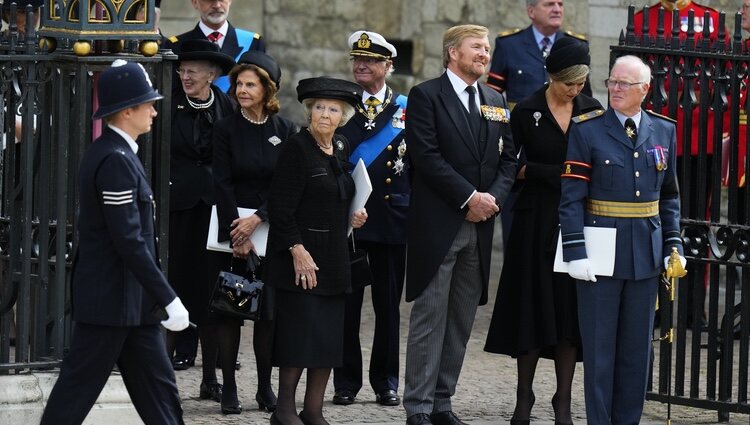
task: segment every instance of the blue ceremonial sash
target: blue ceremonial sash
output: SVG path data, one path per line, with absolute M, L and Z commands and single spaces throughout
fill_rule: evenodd
M 242 48 L 241 50 L 235 58 L 235 62 L 237 62 L 243 54 L 249 50 L 255 38 L 255 33 L 253 32 L 235 28 L 239 46 Z M 229 90 L 230 86 L 230 82 L 228 76 L 222 76 L 215 80 L 214 83 L 217 86 L 225 93 Z
M 382 129 L 372 136 L 364 140 L 352 153 L 350 157 L 350 162 L 356 165 L 360 158 L 364 161 L 365 166 L 368 167 L 383 150 L 403 129 L 394 127 L 391 120 L 391 125 L 385 125 Z M 399 95 L 394 102 L 401 107 L 396 113 L 401 109 L 405 109 L 407 105 L 407 97 L 403 95 Z

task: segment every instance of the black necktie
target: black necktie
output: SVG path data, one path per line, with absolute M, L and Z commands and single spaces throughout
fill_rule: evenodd
M 633 144 L 635 145 L 635 144 L 637 140 L 637 128 L 633 119 L 631 118 L 627 118 L 625 122 L 625 128 L 626 134 Z
M 471 128 L 473 135 L 478 141 L 479 136 L 479 131 L 481 124 L 481 118 L 477 107 L 475 98 L 476 88 L 472 86 L 467 86 L 466 91 L 469 95 L 468 107 L 469 113 L 469 120 Z

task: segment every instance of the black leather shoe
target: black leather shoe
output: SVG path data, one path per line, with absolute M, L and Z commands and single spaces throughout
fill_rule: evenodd
M 430 415 L 431 423 L 437 425 L 467 425 L 459 419 L 452 411 L 446 411 L 444 412 L 434 413 Z
M 390 389 L 388 390 L 382 391 L 376 394 L 376 402 L 383 406 L 396 406 L 400 404 L 400 399 L 396 391 Z
M 236 387 L 232 390 L 228 391 L 224 387 L 221 402 L 221 410 L 222 414 L 226 415 L 231 414 L 240 414 L 242 411 L 242 407 L 237 397 Z
M 340 405 L 349 405 L 354 403 L 356 396 L 354 393 L 348 390 L 339 390 L 334 393 L 333 399 L 333 404 Z
M 264 410 L 271 413 L 276 410 L 277 401 L 277 397 L 271 392 L 263 397 L 259 391 L 255 397 L 257 404 L 258 402 L 259 410 Z
M 222 396 L 222 385 L 216 382 L 210 383 L 201 382 L 200 386 L 200 390 L 199 399 L 209 399 L 213 400 L 217 402 L 221 402 Z
M 194 358 L 178 355 L 173 358 L 172 361 L 173 369 L 177 371 L 186 370 L 193 366 L 194 366 L 195 362 Z
M 510 425 L 530 425 L 530 420 L 528 419 L 524 420 L 514 419 L 510 419 Z
M 408 417 L 406 421 L 406 425 L 423 425 L 432 424 L 431 420 L 429 415 L 422 413 L 418 413 L 420 414 L 415 414 Z

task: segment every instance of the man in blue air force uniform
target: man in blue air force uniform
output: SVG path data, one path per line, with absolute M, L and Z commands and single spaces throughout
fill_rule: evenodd
M 348 42 L 351 49 L 352 71 L 356 82 L 363 87 L 363 99 L 355 115 L 340 132 L 346 136 L 352 147 L 351 162 L 356 164 L 361 157 L 367 168 L 374 189 L 366 205 L 369 217 L 367 224 L 354 232 L 357 248 L 364 248 L 368 255 L 374 279 L 372 286 L 372 300 L 375 313 L 375 330 L 369 372 L 370 383 L 376 395 L 376 402 L 385 406 L 395 406 L 401 402 L 397 394 L 399 379 L 399 306 L 404 284 L 406 235 L 405 226 L 410 194 L 410 170 L 407 145 L 404 135 L 404 120 L 407 98 L 393 91 L 384 81 L 393 71 L 392 58 L 397 56 L 397 50 L 379 34 L 371 31 L 357 31 L 350 36 Z M 335 404 L 351 404 L 362 386 L 362 358 L 359 334 L 364 288 L 355 286 L 347 299 L 344 339 L 344 365 L 334 370 Z
M 206 39 L 218 45 L 223 53 L 230 55 L 237 62 L 243 54 L 249 50 L 255 50 L 266 51 L 265 43 L 260 34 L 235 27 L 227 21 L 232 0 L 191 0 L 193 7 L 200 13 L 200 20 L 194 29 L 177 36 L 169 37 L 165 43 L 163 48 L 179 51 L 179 43 L 185 40 Z M 222 76 L 213 82 L 225 93 L 230 87 L 228 76 Z M 175 78 L 174 82 L 179 85 L 179 79 Z
M 158 312 L 164 306 L 168 318 L 161 323 L 168 330 L 179 331 L 188 326 L 188 313 L 160 270 L 156 247 L 154 198 L 143 167 L 137 154 L 137 136 L 150 132 L 156 112 L 152 104 L 162 97 L 152 86 L 144 68 L 139 64 L 119 60 L 101 74 L 98 85 L 99 108 L 93 118 L 104 118 L 107 123 L 101 136 L 90 145 L 82 159 L 79 172 L 79 196 L 80 202 L 78 222 L 79 242 L 72 272 L 72 310 L 75 323 L 69 354 L 64 359 L 59 377 L 51 393 L 41 421 L 43 425 L 81 424 L 94 404 L 116 363 L 137 411 L 145 424 L 164 425 L 182 424 L 182 411 L 174 374 L 166 351 Z
M 609 93 L 610 109 L 597 118 L 578 117 L 570 133 L 567 160 L 564 165 L 559 211 L 564 261 L 569 262 L 569 274 L 577 280 L 579 320 L 583 346 L 585 403 L 588 425 L 639 424 L 644 401 L 649 368 L 653 320 L 659 277 L 673 248 L 677 248 L 684 267 L 680 234 L 680 200 L 675 168 L 675 125 L 669 120 L 640 108 L 649 88 L 650 70 L 637 56 L 623 56 L 616 61 L 606 83 Z M 595 276 L 584 245 L 583 226 L 616 228 L 615 270 L 611 277 Z

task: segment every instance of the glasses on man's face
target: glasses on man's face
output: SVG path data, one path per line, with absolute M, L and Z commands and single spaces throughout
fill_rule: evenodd
M 624 90 L 628 90 L 633 86 L 641 84 L 645 84 L 645 82 L 633 82 L 633 83 L 608 79 L 607 79 L 603 81 L 605 85 L 608 89 L 615 89 L 619 86 L 620 89 Z
M 357 56 L 352 56 L 354 57 L 350 57 L 350 61 L 355 64 L 362 64 L 371 65 L 376 64 L 381 62 L 385 62 L 385 60 L 383 59 L 367 57 Z
M 750 9 L 750 4 L 742 4 L 740 8 L 743 13 Z

